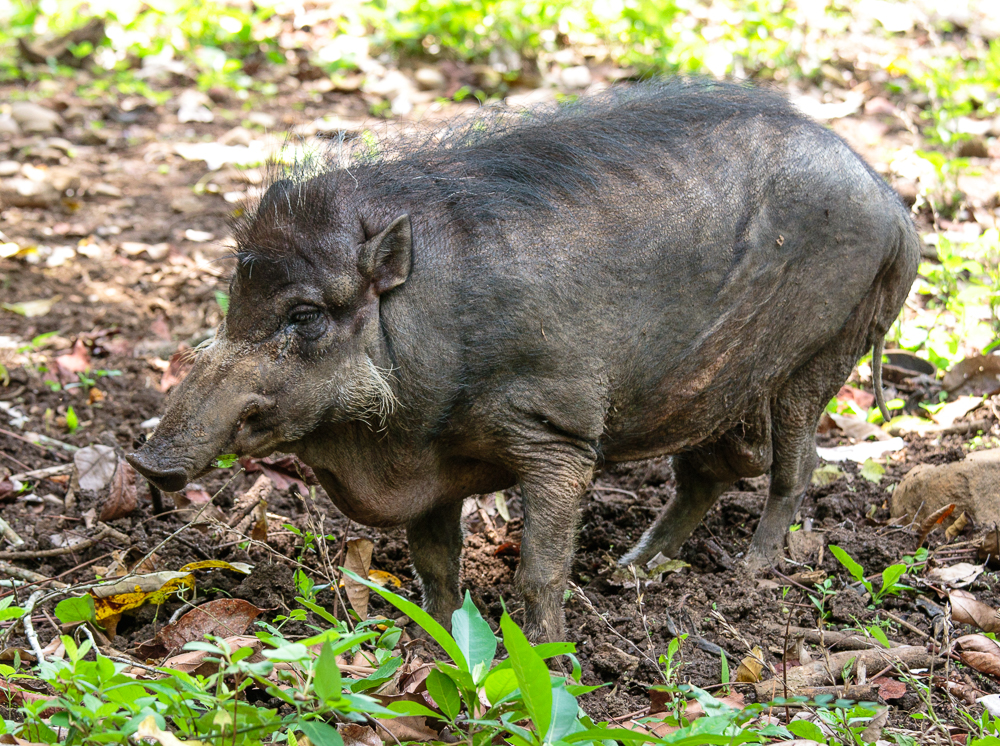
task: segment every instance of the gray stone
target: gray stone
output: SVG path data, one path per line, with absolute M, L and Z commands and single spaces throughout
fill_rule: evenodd
M 20 128 L 16 121 L 9 115 L 0 115 L 0 136 L 4 135 L 17 136 L 21 134 Z
M 35 103 L 24 101 L 14 102 L 11 108 L 11 115 L 20 127 L 21 131 L 27 134 L 52 134 L 63 128 L 63 119 L 57 112 Z
M 971 452 L 964 460 L 936 466 L 923 464 L 915 467 L 907 474 L 892 493 L 890 512 L 893 517 L 902 517 L 919 522 L 940 508 L 951 503 L 956 505 L 953 516 L 959 516 L 963 511 L 978 525 L 1000 524 L 1000 449 Z
M 428 67 L 424 67 L 417 70 L 414 77 L 418 85 L 421 90 L 436 90 L 444 88 L 446 84 L 445 76 L 437 69 Z

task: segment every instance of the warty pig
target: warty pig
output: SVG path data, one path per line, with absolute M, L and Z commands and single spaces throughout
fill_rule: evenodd
M 643 563 L 660 552 L 672 557 L 722 492 L 739 478 L 771 473 L 769 497 L 745 559 L 755 568 L 774 561 L 814 468 L 816 422 L 861 355 L 874 348 L 876 393 L 883 340 L 915 279 L 919 241 L 907 211 L 895 194 L 839 137 L 798 113 L 779 95 L 742 86 L 704 82 L 655 82 L 612 91 L 550 109 L 526 111 L 489 110 L 436 136 L 348 142 L 280 174 L 235 228 L 237 261 L 226 319 L 175 393 L 153 437 L 128 459 L 153 485 L 178 491 L 223 452 L 260 457 L 278 451 L 295 453 L 312 468 L 333 502 L 350 518 L 371 526 L 404 525 L 427 609 L 444 624 L 459 603 L 462 500 L 519 485 L 525 518 L 516 586 L 524 598 L 526 629 L 535 639 L 560 639 L 564 635 L 562 607 L 581 499 L 599 465 L 673 454 L 677 494 L 622 562 Z

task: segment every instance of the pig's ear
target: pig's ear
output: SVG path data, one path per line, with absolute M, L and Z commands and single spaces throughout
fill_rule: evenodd
M 380 295 L 402 284 L 408 277 L 412 263 L 412 234 L 409 216 L 405 214 L 397 218 L 387 228 L 363 245 L 360 253 L 358 266 L 362 275 L 371 279 L 376 294 Z

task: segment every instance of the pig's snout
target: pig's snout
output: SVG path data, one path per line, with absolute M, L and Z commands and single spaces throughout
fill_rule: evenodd
M 146 448 L 126 455 L 127 462 L 148 481 L 163 491 L 172 492 L 180 491 L 186 486 L 188 479 L 186 471 L 182 468 L 169 464 L 157 463 L 155 457 L 150 454 Z

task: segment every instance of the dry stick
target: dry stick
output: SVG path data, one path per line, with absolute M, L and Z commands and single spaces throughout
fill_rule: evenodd
M 787 671 L 788 667 L 787 653 L 788 649 L 788 642 L 790 627 L 791 614 L 789 613 L 786 620 L 786 624 L 783 642 L 783 665 L 782 672 L 783 698 L 785 701 L 785 709 L 786 723 L 790 721 L 790 716 L 789 709 L 787 704 L 788 696 Z
M 12 565 L 4 561 L 0 561 L 0 572 L 11 577 L 18 578 L 33 583 L 44 583 L 51 582 L 54 580 L 36 572 Z M 65 584 L 52 582 L 54 586 L 64 588 L 69 587 Z
M 102 541 L 114 531 L 110 527 L 106 527 L 91 539 L 86 539 L 76 544 L 52 549 L 44 550 L 4 552 L 0 552 L 0 559 L 8 560 L 38 559 L 64 555 L 72 553 L 76 551 L 86 549 Z
M 35 479 L 49 478 L 49 477 L 66 474 L 71 472 L 73 468 L 73 463 L 66 463 L 40 469 L 32 470 L 17 474 L 12 475 L 10 479 L 23 482 Z
M 930 635 L 892 613 L 885 610 L 880 610 L 880 613 L 897 623 L 903 626 L 927 640 L 931 641 L 937 644 Z
M 22 546 L 25 542 L 4 519 L 0 516 L 0 533 L 12 546 Z M 0 553 L 0 557 L 3 557 L 5 553 Z
M 107 652 L 100 649 L 93 635 L 85 623 L 77 627 L 83 631 L 89 639 L 95 651 L 101 652 L 103 656 L 113 661 L 126 664 L 132 667 L 143 669 L 150 672 L 163 675 L 163 671 L 157 669 L 153 667 L 125 658 L 108 654 Z
M 1 450 L 0 451 L 0 455 L 1 455 L 9 459 L 20 467 L 26 469 L 30 469 L 30 466 L 12 456 Z
M 590 491 L 607 492 L 625 494 L 638 500 L 639 498 L 636 492 L 617 488 L 595 485 L 590 486 Z
M 58 579 L 77 571 L 111 556 L 112 553 L 107 553 L 77 565 L 51 578 L 40 576 L 41 580 L 33 580 L 25 583 L 22 588 L 42 583 L 47 583 L 51 582 L 57 587 L 68 587 L 66 584 L 56 583 Z M 0 572 L 5 571 L 4 567 L 12 567 L 0 561 Z M 2 594 L 0 598 L 1 599 L 11 594 Z M 38 573 L 31 573 L 36 575 Z
M 22 625 L 24 629 L 25 635 L 39 663 L 44 662 L 45 657 L 36 635 L 33 627 L 32 616 L 35 606 L 45 594 L 44 590 L 39 590 L 32 593 L 24 607 L 24 614 L 22 617 Z

